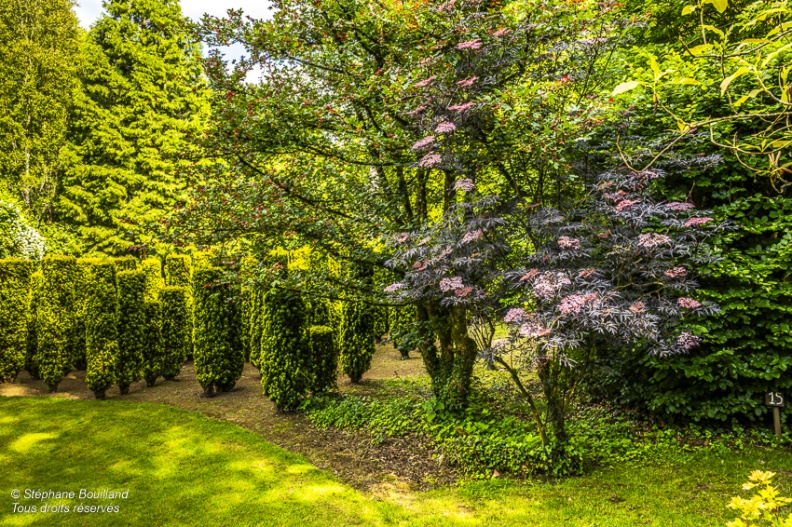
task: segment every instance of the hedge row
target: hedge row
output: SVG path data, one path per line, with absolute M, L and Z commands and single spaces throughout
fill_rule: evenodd
M 32 261 L 20 259 L 2 259 L 0 263 L 0 326 L 0 382 L 13 382 L 19 372 L 24 368 L 27 350 L 28 332 L 28 293 L 34 268 Z

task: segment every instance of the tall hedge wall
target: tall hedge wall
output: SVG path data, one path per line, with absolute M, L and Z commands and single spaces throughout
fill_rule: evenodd
M 164 357 L 162 331 L 163 324 L 162 315 L 162 303 L 158 300 L 145 300 L 144 305 L 145 327 L 144 336 L 143 357 L 143 376 L 148 387 L 154 386 L 157 379 L 163 372 Z
M 0 382 L 13 382 L 18 374 L 25 366 L 27 346 L 29 294 L 31 279 L 34 269 L 33 263 L 29 260 L 9 258 L 0 260 Z
M 178 376 L 188 353 L 190 344 L 188 305 L 188 297 L 187 288 L 176 286 L 167 286 L 161 290 L 160 295 L 162 314 L 162 362 L 161 375 L 167 380 L 171 380 Z
M 311 326 L 308 330 L 308 336 L 310 355 L 308 362 L 311 370 L 311 383 L 310 390 L 314 393 L 332 390 L 336 387 L 338 364 L 338 353 L 332 328 L 325 326 Z
M 193 266 L 192 259 L 189 255 L 171 254 L 166 257 L 165 266 L 165 280 L 167 286 L 176 286 L 186 288 L 187 312 L 188 317 L 187 322 L 188 328 L 187 335 L 188 339 L 187 350 L 187 356 L 191 356 L 193 352 L 194 312 L 193 299 Z
M 238 322 L 238 311 L 234 303 L 234 292 L 225 285 L 216 285 L 222 277 L 222 270 L 212 267 L 203 267 L 194 271 L 194 355 L 197 378 L 207 395 L 213 395 L 218 391 L 230 391 L 241 376 L 244 365 L 244 354 L 238 343 L 237 330 L 234 325 Z
M 121 394 L 127 394 L 131 384 L 142 379 L 144 347 L 146 343 L 146 317 L 144 309 L 144 300 L 146 285 L 146 276 L 143 271 L 130 270 L 117 273 L 119 309 L 118 328 L 118 353 L 115 363 L 115 375 Z
M 141 270 L 145 273 L 146 281 L 145 299 L 149 301 L 159 300 L 159 293 L 164 286 L 164 280 L 162 272 L 162 262 L 157 258 L 149 257 L 141 262 Z
M 55 392 L 62 378 L 72 369 L 77 346 L 74 320 L 75 294 L 74 282 L 77 275 L 76 259 L 68 256 L 46 256 L 42 261 L 42 280 L 36 315 L 36 324 L 37 348 L 32 360 L 39 376 L 47 385 L 51 392 Z
M 113 261 L 109 259 L 89 262 L 87 269 L 86 283 L 90 292 L 86 302 L 86 356 L 87 362 L 86 383 L 97 399 L 105 399 L 105 393 L 115 382 L 115 361 L 118 354 L 118 297 L 116 279 L 116 268 Z
M 266 308 L 263 324 L 261 342 L 260 368 L 262 375 L 262 390 L 275 404 L 281 411 L 292 411 L 297 408 L 304 393 L 311 383 L 311 372 L 306 356 L 308 351 L 303 338 L 303 333 L 305 318 L 305 304 L 300 294 L 274 286 L 264 297 Z
M 370 368 L 375 348 L 375 322 L 372 308 L 364 304 L 355 302 L 346 302 L 343 307 L 340 333 L 339 338 L 340 358 L 343 370 L 353 383 L 359 383 L 366 371 Z
M 43 272 L 37 271 L 31 275 L 30 282 L 30 299 L 29 310 L 27 318 L 27 340 L 25 364 L 25 369 L 30 373 L 31 377 L 38 380 L 40 377 L 36 361 L 36 357 L 38 344 L 37 333 L 37 324 L 38 308 L 41 299 L 43 280 Z
M 137 269 L 137 265 L 138 261 L 135 257 L 131 256 L 115 257 L 112 260 L 116 268 L 116 272 L 127 271 L 132 271 Z

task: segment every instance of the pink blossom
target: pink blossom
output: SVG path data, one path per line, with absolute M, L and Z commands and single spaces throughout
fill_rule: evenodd
M 416 87 L 425 87 L 432 83 L 436 78 L 436 76 L 432 76 L 428 78 L 415 84 Z
M 671 238 L 669 236 L 656 233 L 647 233 L 639 235 L 638 245 L 647 248 L 651 248 L 667 244 L 671 242 Z
M 385 288 L 383 292 L 390 293 L 391 293 L 399 290 L 404 288 L 404 284 L 402 283 L 393 283 Z
M 688 219 L 684 225 L 686 227 L 694 227 L 698 226 L 703 225 L 713 220 L 713 218 L 707 217 L 695 217 Z
M 453 190 L 457 190 L 461 189 L 465 192 L 469 192 L 474 191 L 475 185 L 472 179 L 466 178 L 462 178 L 464 179 L 457 180 L 453 186 Z
M 465 111 L 475 106 L 475 103 L 471 102 L 467 102 L 462 104 L 449 106 L 448 109 L 452 111 L 461 112 Z
M 456 130 L 456 126 L 453 122 L 447 121 L 443 121 L 436 126 L 435 131 L 437 133 L 448 133 L 452 132 Z
M 558 246 L 563 249 L 580 249 L 581 247 L 580 240 L 576 238 L 573 238 L 565 236 L 561 236 L 558 240 Z
M 484 235 L 483 230 L 479 229 L 470 232 L 466 232 L 462 240 L 462 243 L 468 243 L 472 241 L 478 240 Z
M 458 84 L 456 85 L 468 87 L 473 85 L 479 77 L 475 76 L 455 83 Z
M 597 237 L 602 240 L 604 240 L 610 237 L 611 233 L 611 232 L 609 229 L 608 231 L 602 232 L 597 234 Z
M 475 50 L 478 49 L 482 46 L 481 40 L 477 37 L 475 40 L 469 41 L 459 43 L 456 47 L 460 50 L 469 49 Z
M 681 278 L 687 276 L 688 272 L 684 267 L 676 267 L 667 270 L 663 273 L 670 278 Z
M 622 200 L 617 204 L 615 208 L 616 212 L 620 212 L 624 210 L 628 210 L 634 205 L 640 203 L 640 200 Z
M 520 308 L 511 308 L 506 314 L 503 319 L 505 323 L 519 322 L 523 320 L 527 315 L 524 309 Z
M 623 200 L 624 200 L 624 198 L 627 194 L 624 190 L 620 190 L 615 193 L 608 193 L 604 195 L 608 198 L 612 200 L 617 203 Z
M 454 277 L 452 278 L 443 278 L 439 285 L 442 292 L 447 292 L 453 289 L 463 288 L 464 286 L 461 277 Z
M 413 264 L 412 268 L 416 270 L 423 270 L 425 269 L 428 262 L 425 260 L 420 260 L 422 261 L 418 261 Z
M 435 136 L 428 136 L 413 144 L 411 148 L 414 151 L 423 149 L 428 146 L 433 144 L 435 141 Z
M 646 307 L 644 303 L 640 301 L 638 301 L 628 307 L 630 311 L 635 314 L 640 314 L 645 312 L 646 311 Z
M 438 154 L 430 153 L 423 157 L 419 162 L 419 166 L 425 168 L 429 168 L 437 166 L 442 163 L 442 157 Z
M 682 307 L 688 309 L 695 309 L 701 307 L 702 303 L 690 298 L 682 297 L 677 299 L 677 303 Z
M 519 279 L 520 282 L 526 281 L 532 279 L 540 273 L 537 269 L 532 269 Z
M 509 343 L 509 339 L 496 339 L 498 340 L 494 340 L 491 344 L 491 348 L 496 350 L 503 349 L 507 347 Z
M 455 0 L 449 0 L 449 1 L 443 4 L 437 8 L 437 12 L 441 12 L 446 11 L 450 12 L 453 9 L 455 5 Z
M 585 304 L 586 300 L 583 296 L 575 294 L 563 298 L 560 303 L 558 308 L 560 313 L 566 315 L 574 313 L 579 313 Z
M 499 38 L 511 32 L 511 30 L 507 28 L 503 28 L 493 33 L 493 37 Z
M 588 268 L 590 269 L 585 269 L 580 271 L 577 276 L 581 278 L 587 278 L 594 274 L 597 270 L 593 268 Z
M 702 342 L 701 337 L 694 335 L 689 332 L 683 332 L 677 339 L 677 344 L 689 351 L 699 346 Z
M 445 258 L 453 252 L 451 248 L 447 247 L 446 247 L 438 254 L 437 259 L 439 260 L 443 260 L 441 259 Z
M 519 331 L 522 336 L 529 338 L 539 338 L 547 336 L 551 334 L 552 330 L 545 327 L 538 323 L 528 323 L 521 326 Z
M 550 272 L 544 272 L 533 283 L 534 294 L 540 298 L 548 300 L 554 297 L 561 288 L 567 285 L 571 285 L 571 281 L 565 274 L 560 272 L 556 273 Z
M 464 287 L 460 288 L 456 288 L 454 291 L 456 295 L 461 297 L 465 297 L 473 291 L 473 287 Z
M 684 211 L 688 210 L 695 209 L 695 205 L 691 203 L 687 202 L 669 202 L 665 204 L 665 209 L 676 212 Z
M 410 234 L 408 233 L 402 233 L 397 237 L 397 241 L 400 243 L 403 243 L 407 241 L 410 237 Z

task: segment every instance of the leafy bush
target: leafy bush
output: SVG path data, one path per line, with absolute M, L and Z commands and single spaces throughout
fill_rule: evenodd
M 76 342 L 74 315 L 74 301 L 75 297 L 74 284 L 77 271 L 75 258 L 66 256 L 50 256 L 45 257 L 42 262 L 42 280 L 36 313 L 36 352 L 33 358 L 34 367 L 51 392 L 55 392 L 60 381 L 73 368 Z
M 195 312 L 194 353 L 197 378 L 206 395 L 212 396 L 218 391 L 230 391 L 240 377 L 244 366 L 244 354 L 238 343 L 237 333 L 238 313 L 231 288 L 226 284 L 219 283 L 222 278 L 222 270 L 217 268 L 203 267 L 194 271 L 194 306 Z
M 45 240 L 25 219 L 17 207 L 0 200 L 0 258 L 18 257 L 26 259 L 40 260 L 44 256 L 45 248 Z
M 338 354 L 334 339 L 334 334 L 332 328 L 325 326 L 312 326 L 307 329 L 310 354 L 308 363 L 311 368 L 311 381 L 310 390 L 314 393 L 332 390 L 336 387 L 338 364 Z
M 160 295 L 162 314 L 162 357 L 160 374 L 167 380 L 173 380 L 180 372 L 189 350 L 191 340 L 189 334 L 188 295 L 186 287 L 168 286 L 161 290 Z
M 86 282 L 89 291 L 86 308 L 86 354 L 87 364 L 86 383 L 97 399 L 104 399 L 106 390 L 114 384 L 116 367 L 115 362 L 118 352 L 118 297 L 115 266 L 112 260 L 99 260 L 88 263 Z
M 144 348 L 146 344 L 146 315 L 144 307 L 144 300 L 146 285 L 146 276 L 143 271 L 130 270 L 118 272 L 117 276 L 119 307 L 118 330 L 118 353 L 115 363 L 115 375 L 121 394 L 127 394 L 132 383 L 136 382 L 142 378 Z
M 372 308 L 364 304 L 355 302 L 346 302 L 343 307 L 340 333 L 339 337 L 340 359 L 344 373 L 348 376 L 353 383 L 359 383 L 364 374 L 370 367 L 375 349 L 374 316 Z
M 311 372 L 306 362 L 306 347 L 303 337 L 303 331 L 305 312 L 305 303 L 300 295 L 292 291 L 277 286 L 270 289 L 263 298 L 266 308 L 261 339 L 261 355 L 260 360 L 262 377 L 261 381 L 264 394 L 268 396 L 281 411 L 293 411 L 299 406 L 302 397 L 309 385 Z
M 24 368 L 27 350 L 29 294 L 31 279 L 34 268 L 32 261 L 13 258 L 0 259 L 0 319 L 1 323 L 0 328 L 0 382 L 13 382 L 19 372 Z
M 146 259 L 142 260 L 141 265 L 142 270 L 145 274 L 146 280 L 146 284 L 145 299 L 148 301 L 153 301 L 158 299 L 160 290 L 164 287 L 164 279 L 162 273 L 162 265 L 160 259 L 153 257 L 147 257 Z
M 162 303 L 158 300 L 145 300 L 144 305 L 145 327 L 143 345 L 143 377 L 149 387 L 154 386 L 156 380 L 162 373 L 164 369 L 163 336 L 162 329 L 163 325 L 162 320 L 163 316 Z

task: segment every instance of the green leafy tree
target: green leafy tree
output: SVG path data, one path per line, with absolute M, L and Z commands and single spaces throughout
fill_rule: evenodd
M 65 176 L 59 203 L 59 220 L 77 229 L 86 250 L 113 255 L 122 253 L 134 245 L 157 245 L 161 221 L 181 198 L 189 181 L 178 174 L 179 170 L 199 157 L 199 152 L 190 146 L 190 140 L 203 129 L 207 108 L 207 94 L 202 74 L 199 48 L 193 42 L 178 2 L 174 0 L 110 0 L 104 4 L 106 12 L 94 25 L 87 36 L 83 50 L 82 90 L 75 102 L 75 117 L 69 133 L 76 162 Z

